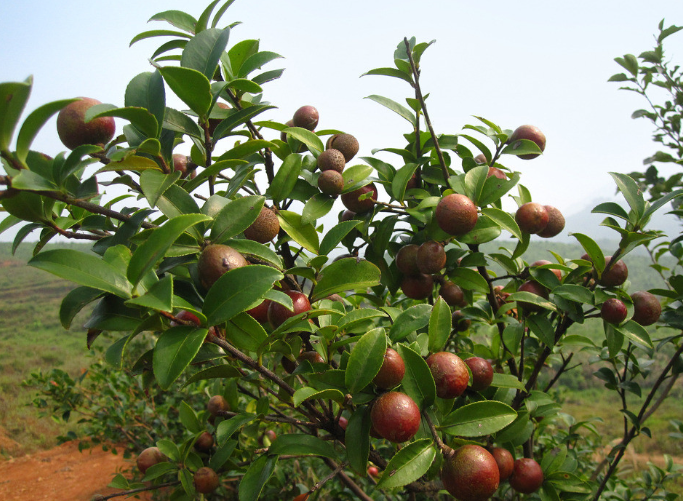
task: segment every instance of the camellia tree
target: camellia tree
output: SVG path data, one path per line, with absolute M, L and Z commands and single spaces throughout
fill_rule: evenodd
M 421 58 L 430 44 L 404 39 L 394 52 L 393 65 L 366 73 L 402 79 L 411 90 L 405 106 L 378 94 L 369 97 L 409 123 L 402 146 L 381 149 L 396 156 L 393 164 L 369 156 L 352 162 L 359 149 L 357 137 L 339 130 L 316 130 L 319 111 L 306 104 L 285 124 L 263 119 L 274 106 L 263 100 L 263 86 L 281 75 L 282 70 L 260 70 L 279 55 L 261 49 L 256 39 L 229 45 L 230 28 L 217 28 L 231 2 L 213 1 L 198 19 L 175 10 L 152 17 L 180 29 L 142 32 L 132 42 L 163 35 L 173 37 L 151 55 L 155 70 L 132 78 L 119 105 L 101 104 L 92 99 L 69 99 L 43 105 L 20 121 L 31 90 L 31 80 L 0 84 L 0 153 L 5 172 L 0 200 L 7 214 L 0 231 L 20 223 L 15 247 L 31 232 L 41 230 L 30 264 L 79 284 L 63 300 L 59 317 L 66 328 L 86 305 L 95 304 L 87 324 L 89 346 L 104 332 L 116 336 L 106 353 L 106 360 L 139 376 L 148 392 L 173 392 L 180 383 L 210 382 L 211 392 L 200 407 L 182 401 L 176 409 L 182 431 L 148 444 L 136 459 L 143 483 L 131 483 L 119 474 L 113 484 L 122 490 L 101 500 L 166 486 L 172 499 L 237 498 L 422 499 L 453 496 L 464 501 L 539 496 L 545 500 L 629 498 L 632 486 L 616 474 L 627 444 L 648 430 L 645 424 L 683 369 L 681 332 L 668 330 L 656 338 L 645 328 L 658 323 L 663 306 L 653 292 L 628 292 L 626 254 L 662 235 L 646 228 L 653 212 L 682 194 L 675 190 L 651 204 L 645 201 L 633 178 L 611 173 L 629 208 L 606 202 L 594 208 L 620 236 L 619 247 L 605 252 L 586 234 L 574 233 L 586 255 L 527 263 L 524 258 L 532 234 L 551 239 L 562 231 L 565 219 L 556 208 L 535 201 L 505 159 L 531 160 L 543 152 L 547 139 L 537 127 L 525 125 L 509 131 L 482 117 L 459 134 L 435 133 L 420 84 Z M 602 462 L 596 461 L 590 440 L 578 432 L 592 426 L 563 414 L 551 390 L 577 350 L 589 350 L 600 366 L 596 374 L 623 402 L 624 436 Z M 69 151 L 52 156 L 31 150 L 31 142 L 45 122 L 56 113 L 58 134 Z M 682 320 L 676 305 L 683 294 L 680 277 L 671 277 L 664 304 L 666 324 L 678 328 Z M 57 236 L 93 242 L 90 251 L 43 248 Z M 597 342 L 581 334 L 580 326 L 591 317 L 602 317 L 605 337 Z M 128 367 L 127 354 L 139 337 L 152 336 L 154 345 Z M 293 463 L 316 466 L 315 482 L 282 474 Z M 670 461 L 641 488 L 659 491 L 674 469 Z M 481 246 L 499 239 L 504 230 L 516 241 L 512 248 Z M 174 93 L 187 109 L 177 110 L 166 105 L 166 92 Z M 329 216 L 338 197 L 346 208 L 335 223 Z M 519 207 L 513 214 L 503 209 L 502 198 L 509 195 Z M 124 193 L 104 203 L 102 196 L 117 185 Z M 173 151 L 183 142 L 192 143 L 189 157 Z M 113 116 L 128 122 L 117 136 Z

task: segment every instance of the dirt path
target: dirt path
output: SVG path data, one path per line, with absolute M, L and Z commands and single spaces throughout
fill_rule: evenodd
M 89 501 L 94 494 L 111 494 L 117 491 L 106 487 L 116 472 L 122 472 L 130 468 L 131 462 L 123 459 L 121 454 L 115 455 L 110 452 L 104 452 L 100 447 L 79 453 L 77 442 L 69 442 L 53 449 L 0 462 L 0 500 L 7 501 L 43 500 L 58 501 Z M 147 496 L 140 499 L 152 499 Z

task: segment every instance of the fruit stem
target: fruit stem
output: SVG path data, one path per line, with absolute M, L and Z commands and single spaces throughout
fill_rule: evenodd
M 407 37 L 404 37 L 404 44 L 405 44 L 413 76 L 415 81 L 414 86 L 417 98 L 420 103 L 425 119 L 427 125 L 434 143 L 437 154 L 444 178 L 446 184 L 448 187 L 449 175 L 448 170 L 446 166 L 443 154 L 429 116 L 425 102 L 421 90 L 419 82 L 419 71 L 415 64 Z

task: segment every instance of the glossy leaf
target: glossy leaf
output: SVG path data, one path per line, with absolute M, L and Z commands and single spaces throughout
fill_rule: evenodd
M 264 328 L 248 313 L 244 312 L 237 315 L 228 322 L 226 328 L 226 339 L 240 349 L 257 352 L 265 342 L 268 336 Z
M 520 240 L 524 239 L 522 233 L 515 219 L 508 213 L 496 208 L 483 208 L 481 212 L 494 221 L 503 229 L 507 231 Z
M 301 172 L 302 162 L 302 157 L 298 154 L 290 154 L 285 159 L 281 166 L 278 168 L 273 181 L 269 187 L 268 192 L 275 203 L 277 203 L 288 197 L 293 189 Z M 302 224 L 309 224 L 306 222 L 302 222 Z
M 418 166 L 417 164 L 409 163 L 399 169 L 393 179 L 391 186 L 391 190 L 394 198 L 402 203 L 406 190 L 406 186 L 414 174 Z
M 382 96 L 376 95 L 372 95 L 365 98 L 370 99 L 380 104 L 393 111 L 405 119 L 409 122 L 414 126 L 416 125 L 416 121 L 415 114 L 408 109 L 396 102 L 388 98 Z
M 185 384 L 184 387 L 194 382 L 198 381 L 214 379 L 220 379 L 220 380 L 232 378 L 238 378 L 242 376 L 241 372 L 237 369 L 227 364 L 222 364 L 208 368 L 196 373 L 189 378 Z
M 300 127 L 290 127 L 283 130 L 284 134 L 290 135 L 307 146 L 309 150 L 316 156 L 321 153 L 324 149 L 323 143 L 315 133 Z
M 515 155 L 519 156 L 529 154 L 537 154 L 539 155 L 543 153 L 538 145 L 533 141 L 526 139 L 519 139 L 507 145 L 502 151 L 502 154 L 508 154 Z
M 501 388 L 511 388 L 523 390 L 525 389 L 525 385 L 516 377 L 509 374 L 504 374 L 494 373 L 492 382 L 490 386 Z
M 555 288 L 552 291 L 554 295 L 561 297 L 565 299 L 591 305 L 594 304 L 594 297 L 592 292 L 585 287 L 571 284 L 566 284 Z
M 441 351 L 445 345 L 450 335 L 452 328 L 452 318 L 451 309 L 441 296 L 439 297 L 432 310 L 429 322 L 429 351 L 433 353 Z
M 378 489 L 387 489 L 401 487 L 417 480 L 427 473 L 436 456 L 436 451 L 431 439 L 424 438 L 411 443 L 404 447 L 394 455 L 387 465 L 383 474 L 377 484 Z
M 314 436 L 301 434 L 288 434 L 278 436 L 269 448 L 268 453 L 279 455 L 308 455 L 324 457 L 332 459 L 336 459 L 338 455 L 331 443 Z
M 358 473 L 362 475 L 366 474 L 368 460 L 370 447 L 370 439 L 369 434 L 371 427 L 370 410 L 369 406 L 358 406 L 349 419 L 348 422 L 345 435 L 347 458 L 351 467 Z
M 427 304 L 419 304 L 406 309 L 396 318 L 390 330 L 389 335 L 390 339 L 394 342 L 400 341 L 406 337 L 411 333 L 428 325 L 432 309 L 432 306 Z
M 156 118 L 158 130 L 148 137 L 159 137 L 165 116 L 165 88 L 163 78 L 158 70 L 157 71 L 140 73 L 131 80 L 126 88 L 125 97 L 125 106 L 144 108 Z
M 195 26 L 197 21 L 190 15 L 184 12 L 176 10 L 170 10 L 155 14 L 147 21 L 165 21 L 177 28 L 188 32 L 189 33 L 194 34 Z
M 321 399 L 326 400 L 332 400 L 341 404 L 345 398 L 344 394 L 340 390 L 334 389 L 326 389 L 320 390 L 310 387 L 304 387 L 297 390 L 292 397 L 292 401 L 295 407 L 299 407 L 304 402 L 312 399 L 315 400 Z
M 418 353 L 402 344 L 398 344 L 397 349 L 405 363 L 406 371 L 401 384 L 404 392 L 414 400 L 418 407 L 423 410 L 433 404 L 436 399 L 436 388 L 434 379 L 426 362 Z
M 203 140 L 203 132 L 199 125 L 189 117 L 183 113 L 171 108 L 166 108 L 163 125 L 163 128 L 176 132 L 187 134 L 198 139 Z
M 232 239 L 223 243 L 231 247 L 243 254 L 253 255 L 270 263 L 282 271 L 283 267 L 282 259 L 271 249 L 267 246 L 254 241 L 243 239 Z
M 219 424 L 216 430 L 216 435 L 218 444 L 221 445 L 225 443 L 235 432 L 247 424 L 255 420 L 257 416 L 254 414 L 238 414 L 238 415 L 223 421 Z
M 62 300 L 59 313 L 61 325 L 67 330 L 69 329 L 73 320 L 78 313 L 86 306 L 102 295 L 102 291 L 94 288 L 81 286 L 71 290 Z
M 573 233 L 570 235 L 578 240 L 592 261 L 594 266 L 600 274 L 605 269 L 605 258 L 600 246 L 596 242 L 586 235 L 579 233 Z
M 388 68 L 376 68 L 368 71 L 360 76 L 373 75 L 388 76 L 401 79 L 407 82 L 412 84 L 412 76 L 409 74 L 395 68 L 386 67 Z
M 614 172 L 610 172 L 610 173 L 620 191 L 639 220 L 643 216 L 645 209 L 645 201 L 643 196 L 637 183 L 628 175 Z
M 255 501 L 259 498 L 261 491 L 275 470 L 278 460 L 278 456 L 263 455 L 251 464 L 244 476 L 239 484 L 238 493 L 239 501 Z
M 379 284 L 381 276 L 379 268 L 370 262 L 365 260 L 353 258 L 346 258 L 335 262 L 324 268 L 319 275 L 317 284 L 313 292 L 312 301 L 316 301 L 332 294 L 351 289 L 363 289 L 374 286 Z
M 198 34 L 191 39 L 184 48 L 180 63 L 182 67 L 193 69 L 198 71 L 206 76 L 209 81 L 213 79 L 217 66 L 224 51 L 227 45 L 230 33 L 230 28 L 223 29 L 207 29 Z
M 197 328 L 190 326 L 177 326 L 164 331 L 159 338 L 154 348 L 153 363 L 154 374 L 161 388 L 167 391 L 195 357 L 201 347 L 208 332 L 207 328 Z
M 362 308 L 360 309 L 356 309 L 351 311 L 342 317 L 336 324 L 340 331 L 352 329 L 357 323 L 365 322 L 370 319 L 378 317 L 386 317 L 385 313 L 379 310 L 367 308 Z
M 170 36 L 188 38 L 188 39 L 192 37 L 186 33 L 177 31 L 167 30 L 150 30 L 141 33 L 137 35 L 133 38 L 129 44 L 130 47 L 137 42 L 149 38 L 163 36 Z
M 646 329 L 636 322 L 632 320 L 630 320 L 619 327 L 615 327 L 615 330 L 619 331 L 627 338 L 639 346 L 649 348 L 654 348 L 650 337 Z
M 211 231 L 211 239 L 213 243 L 222 243 L 226 240 L 240 234 L 250 226 L 258 217 L 263 207 L 265 201 L 265 197 L 259 196 L 246 196 L 229 202 L 216 216 Z
M 312 224 L 302 224 L 300 215 L 294 212 L 285 210 L 278 211 L 278 217 L 281 227 L 293 240 L 306 249 L 313 253 L 317 254 L 319 245 L 318 234 L 315 228 Z
M 139 297 L 131 299 L 126 302 L 127 305 L 137 305 L 159 311 L 169 312 L 173 312 L 173 282 L 172 277 L 168 275 L 151 286 L 145 294 Z
M 14 131 L 30 95 L 33 81 L 32 75 L 23 82 L 12 82 L 0 83 L 0 150 L 8 151 Z
M 302 223 L 305 224 L 313 223 L 330 212 L 334 203 L 334 198 L 321 194 L 316 194 L 306 202 L 302 211 Z
M 181 174 L 179 171 L 168 174 L 155 170 L 144 170 L 140 176 L 140 185 L 150 207 L 155 207 L 160 197 L 180 178 Z
M 139 107 L 133 107 L 117 108 L 111 105 L 105 104 L 99 104 L 91 107 L 86 111 L 85 116 L 86 122 L 100 117 L 117 117 L 127 120 L 133 125 L 142 133 L 148 137 L 152 138 L 157 137 L 157 133 L 159 125 L 155 116 L 150 113 L 147 109 Z
M 193 111 L 201 117 L 206 116 L 212 101 L 212 97 L 211 88 L 209 80 L 205 75 L 198 71 L 193 69 L 173 66 L 167 66 L 159 69 L 165 81 L 174 93 Z
M 356 220 L 342 222 L 329 229 L 325 234 L 320 244 L 319 255 L 325 255 L 330 254 L 343 239 L 347 235 L 359 225 L 362 224 L 362 221 Z
M 479 437 L 489 435 L 499 431 L 512 423 L 517 418 L 517 413 L 509 406 L 501 402 L 493 401 L 484 401 L 468 404 L 459 408 L 447 416 L 443 422 L 441 427 L 447 434 L 465 437 Z
M 234 112 L 228 115 L 228 117 L 221 121 L 216 128 L 214 132 L 214 138 L 220 138 L 224 136 L 226 132 L 228 132 L 241 125 L 267 110 L 275 108 L 273 105 L 254 105 Z M 273 144 L 268 142 L 268 146 L 263 147 L 269 147 Z
M 26 160 L 30 147 L 35 137 L 42 127 L 54 114 L 58 112 L 67 105 L 80 99 L 67 99 L 48 103 L 39 107 L 29 114 L 23 123 L 17 138 L 16 147 L 16 156 L 22 162 Z
M 360 391 L 370 384 L 381 368 L 384 360 L 384 356 L 387 349 L 387 341 L 384 328 L 377 328 L 368 332 L 359 338 L 351 352 L 345 373 L 345 382 L 349 392 L 353 394 Z
M 489 287 L 486 281 L 477 271 L 467 268 L 456 268 L 448 275 L 454 283 L 466 290 L 471 290 L 485 294 L 489 293 Z
M 182 401 L 178 409 L 180 421 L 186 429 L 192 433 L 198 433 L 204 430 L 200 424 L 196 414 L 194 410 L 184 401 Z

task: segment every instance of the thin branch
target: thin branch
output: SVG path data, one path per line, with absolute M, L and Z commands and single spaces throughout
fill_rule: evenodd
M 166 483 L 155 485 L 143 487 L 125 491 L 123 491 L 98 498 L 99 501 L 103 501 L 117 497 L 126 496 L 137 493 L 142 492 L 155 490 L 180 484 L 180 481 L 172 481 Z
M 563 361 L 562 365 L 557 371 L 555 375 L 546 386 L 543 390 L 544 393 L 547 393 L 554 385 L 558 381 L 560 377 L 567 369 L 566 369 L 570 362 L 574 354 L 575 353 L 571 353 L 565 360 L 564 355 L 562 355 Z
M 291 418 L 277 416 L 265 415 L 261 418 L 267 421 L 285 423 L 302 426 L 319 428 L 320 424 L 312 422 L 303 421 Z M 239 413 L 232 412 L 228 411 L 218 411 L 217 415 L 224 418 L 230 418 L 239 415 Z
M 357 496 L 364 501 L 373 501 L 356 483 L 341 470 L 339 470 L 337 475 L 342 482 Z M 332 469 L 336 471 L 340 467 L 332 460 L 327 458 L 323 458 L 326 464 Z

